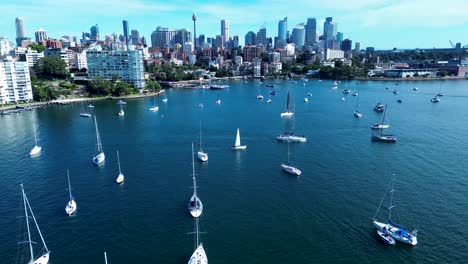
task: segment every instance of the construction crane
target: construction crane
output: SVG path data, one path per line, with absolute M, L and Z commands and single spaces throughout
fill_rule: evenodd
M 452 48 L 455 48 L 455 45 L 451 42 L 453 41 L 449 40 L 450 44 L 451 44 Z

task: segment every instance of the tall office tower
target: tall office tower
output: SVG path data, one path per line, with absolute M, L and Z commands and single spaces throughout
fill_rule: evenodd
M 328 46 L 329 41 L 334 41 L 337 34 L 337 24 L 332 21 L 332 17 L 328 17 L 324 23 L 324 31 L 323 36 L 324 44 L 325 42 L 324 48 L 327 48 Z
M 194 45 L 195 55 L 196 53 L 197 48 L 196 37 L 197 39 L 196 30 L 196 21 L 197 17 L 196 17 L 195 13 L 193 13 L 192 18 L 194 25 L 194 36 L 193 36 L 194 38 L 193 43 L 194 41 Z
M 314 18 L 309 18 L 307 19 L 307 23 L 305 26 L 305 44 L 311 46 L 315 43 L 316 43 L 317 35 L 317 28 L 316 19 Z
M 155 31 L 154 30 L 151 36 L 152 46 L 154 48 L 162 48 L 173 47 L 171 46 L 175 44 L 175 39 L 176 31 L 168 28 L 162 27 L 157 27 Z
M 256 38 L 256 44 L 259 45 L 267 46 L 268 42 L 268 40 L 266 34 L 266 28 L 261 28 L 258 32 Z
M 127 44 L 130 43 L 129 32 L 130 34 L 129 29 L 129 25 L 127 20 L 123 20 L 122 22 L 123 26 L 123 34 L 125 38 L 125 41 Z
M 100 38 L 99 32 L 99 28 L 97 24 L 93 26 L 90 29 L 90 40 L 94 41 L 98 41 Z
M 355 45 L 354 53 L 355 52 L 356 53 L 360 53 L 360 42 L 356 42 Z
M 38 43 L 42 42 L 46 40 L 47 40 L 47 34 L 45 30 L 41 28 L 39 28 L 35 33 L 35 41 Z
M 133 45 L 139 45 L 140 43 L 140 34 L 138 30 L 131 30 L 131 35 L 130 37 L 132 46 Z
M 194 45 L 202 47 L 205 43 L 205 36 L 206 35 L 202 34 L 201 35 L 200 34 L 198 38 L 198 42 L 196 45 L 194 42 Z
M 348 39 L 346 39 L 342 41 L 341 46 L 341 50 L 342 50 L 346 52 L 347 52 L 351 51 L 352 47 L 352 40 Z
M 279 21 L 278 26 L 278 39 L 286 41 L 287 39 L 287 17 L 283 18 L 285 19 Z
M 225 45 L 223 37 L 224 36 L 218 35 L 216 37 L 216 45 L 214 45 L 215 47 L 220 49 L 224 49 L 224 43 Z
M 229 41 L 229 21 L 225 19 L 221 20 L 221 36 L 222 36 L 225 43 Z
M 183 29 L 176 30 L 176 33 L 174 38 L 174 42 L 177 43 L 178 43 L 183 46 L 186 42 L 188 42 L 192 43 L 192 41 L 191 32 L 187 29 L 183 28 Z
M 23 20 L 21 17 L 17 17 L 15 20 L 16 32 L 16 40 L 17 46 L 21 46 L 21 42 L 26 39 L 24 28 L 24 25 Z
M 256 35 L 253 31 L 249 31 L 245 36 L 245 46 L 252 45 L 256 45 Z
M 344 34 L 341 32 L 337 32 L 336 36 L 336 40 L 340 41 L 341 42 L 342 42 L 344 38 Z
M 295 44 L 296 48 L 298 48 L 304 46 L 305 40 L 305 29 L 303 24 L 299 24 L 293 29 L 291 38 L 291 42 Z

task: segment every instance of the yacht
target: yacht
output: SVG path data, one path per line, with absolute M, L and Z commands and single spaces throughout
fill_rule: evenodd
M 294 114 L 295 113 L 291 111 L 290 102 L 290 94 L 288 90 L 286 105 L 286 111 L 280 114 L 282 118 L 283 117 L 292 117 Z
M 418 91 L 418 89 L 419 88 L 415 87 L 414 86 L 413 91 Z
M 399 91 L 397 90 L 393 90 L 393 94 L 399 94 Z
M 299 136 L 292 133 L 284 132 L 286 133 L 284 133 L 280 135 L 276 136 L 276 140 L 280 141 L 281 142 L 298 142 L 303 143 L 307 142 L 307 138 L 303 136 Z
M 97 152 L 95 156 L 93 156 L 93 163 L 96 165 L 98 165 L 104 162 L 105 160 L 105 155 L 103 151 L 102 145 L 98 129 L 97 121 L 95 115 L 95 122 L 96 136 L 96 140 Z
M 156 104 L 156 92 L 154 89 L 153 102 L 153 106 L 149 108 L 149 111 L 156 112 L 160 109 L 159 108 Z
M 384 112 L 385 108 L 385 106 L 381 103 L 380 102 L 378 103 L 374 106 L 374 111 L 379 112 Z
M 121 105 L 125 105 L 128 104 L 124 101 L 121 100 L 121 99 L 117 102 L 117 104 Z
M 123 183 L 124 181 L 124 176 L 121 171 L 120 160 L 119 153 L 118 149 L 117 151 L 118 163 L 119 173 L 118 177 L 116 179 L 116 183 L 119 184 Z
M 390 143 L 396 143 L 397 139 L 396 136 L 392 135 L 385 134 L 384 135 L 383 130 L 385 126 L 385 114 L 387 110 L 385 106 L 385 109 L 383 117 L 381 123 L 379 124 L 380 126 L 380 133 L 376 134 L 373 134 L 371 138 L 372 141 Z M 376 125 L 375 123 L 373 126 Z
M 197 153 L 197 156 L 200 161 L 204 162 L 208 161 L 208 154 L 202 150 L 202 139 L 201 126 L 201 122 L 200 120 L 200 124 L 199 141 L 199 149 Z
M 392 245 L 396 244 L 395 243 L 395 239 L 388 234 L 389 233 L 385 231 L 387 230 L 381 231 L 383 230 L 377 230 L 377 233 L 381 240 L 386 243 Z
M 263 95 L 259 94 L 259 96 L 258 94 L 256 98 L 259 100 L 262 100 L 264 98 Z
M 196 218 L 200 216 L 202 214 L 203 210 L 203 205 L 201 201 L 197 195 L 196 174 L 195 175 L 194 160 L 194 152 L 193 141 L 192 143 L 192 169 L 193 189 L 193 193 L 189 201 L 188 205 L 188 209 L 191 215 Z
M 288 143 L 288 159 L 287 163 L 283 163 L 281 164 L 281 168 L 286 172 L 290 174 L 297 175 L 295 176 L 299 176 L 303 173 L 299 169 L 291 165 L 289 159 L 290 154 L 289 147 L 289 141 Z
M 83 107 L 83 103 L 82 102 L 81 107 L 80 116 L 83 117 L 91 117 L 91 114 L 89 112 L 85 111 Z
M 438 96 L 434 96 L 431 100 L 431 102 L 436 103 L 440 102 L 440 98 Z
M 304 102 L 308 103 L 307 102 L 309 101 L 307 97 L 305 97 L 304 100 Z
M 245 145 L 241 145 L 240 136 L 240 132 L 238 127 L 237 131 L 235 143 L 232 147 L 233 150 L 244 150 L 248 147 Z
M 35 141 L 35 145 L 31 151 L 30 152 L 30 156 L 34 156 L 40 153 L 42 149 L 41 146 L 39 146 L 37 142 L 37 139 L 35 127 L 33 124 L 34 135 Z
M 73 196 L 72 196 L 70 180 L 69 174 L 69 170 L 67 170 L 68 185 L 69 195 L 69 201 L 67 204 L 65 208 L 65 212 L 69 215 L 71 215 L 76 212 L 77 208 L 77 205 L 75 201 Z

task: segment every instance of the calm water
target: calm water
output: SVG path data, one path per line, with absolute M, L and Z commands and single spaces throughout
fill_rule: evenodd
M 210 263 L 463 263 L 468 257 L 465 240 L 468 236 L 467 218 L 468 172 L 466 164 L 468 153 L 468 81 L 444 81 L 441 89 L 446 93 L 439 104 L 430 103 L 430 98 L 439 91 L 439 82 L 407 82 L 396 86 L 391 82 L 349 82 L 351 90 L 359 88 L 362 119 L 353 118 L 356 97 L 341 94 L 344 82 L 338 90 L 330 90 L 331 82 L 311 80 L 304 86 L 287 81 L 278 81 L 272 104 L 266 104 L 268 89 L 256 82 L 231 82 L 229 90 L 169 90 L 166 105 L 158 97 L 159 113 L 148 112 L 153 98 L 128 100 L 125 118 L 117 117 L 118 107 L 114 101 L 96 102 L 95 107 L 106 157 L 106 164 L 96 168 L 91 162 L 95 141 L 93 120 L 79 117 L 80 104 L 53 107 L 1 117 L 0 168 L 2 183 L 0 190 L 0 255 L 3 263 L 25 263 L 24 245 L 16 244 L 24 236 L 25 226 L 20 224 L 22 209 L 19 183 L 22 181 L 51 254 L 51 263 L 103 263 L 103 250 L 108 252 L 109 263 L 186 263 L 194 250 L 193 221 L 185 207 L 191 195 L 191 141 L 197 142 L 199 122 L 203 123 L 204 148 L 210 156 L 207 164 L 196 163 L 200 197 L 206 207 L 200 220 L 203 241 Z M 418 229 L 418 245 L 413 247 L 405 245 L 387 246 L 380 242 L 371 223 L 371 219 L 393 174 L 397 175 L 394 218 L 409 229 Z M 293 126 L 297 133 L 308 136 L 308 143 L 291 145 L 291 161 L 304 172 L 299 178 L 283 173 L 279 165 L 287 156 L 287 145 L 275 142 L 272 137 Z M 381 115 L 371 109 L 378 100 L 388 105 L 389 131 L 400 139 L 396 144 L 371 143 L 370 123 L 380 121 Z M 71 180 L 78 207 L 77 215 L 71 217 L 65 216 L 64 207 L 68 199 L 66 169 L 70 169 Z M 279 118 L 289 89 L 295 101 L 296 122 Z M 33 146 L 33 124 L 37 127 L 42 153 L 33 159 L 27 155 Z M 248 147 L 246 151 L 234 152 L 230 149 L 239 126 L 242 140 Z M 118 173 L 116 149 L 120 151 L 121 165 L 127 181 L 119 187 L 115 182 Z M 387 203 L 377 218 L 385 220 Z M 262 102 L 254 99 L 259 91 L 266 97 Z M 307 104 L 302 101 L 308 92 L 313 93 Z M 218 94 L 222 101 L 220 106 L 214 104 Z M 396 87 L 400 92 L 399 96 L 390 92 Z M 34 239 L 40 245 L 39 237 L 33 232 Z M 196 106 L 200 103 L 206 105 L 202 110 Z M 395 101 L 403 98 L 402 105 Z M 411 90 L 416 85 L 420 91 Z

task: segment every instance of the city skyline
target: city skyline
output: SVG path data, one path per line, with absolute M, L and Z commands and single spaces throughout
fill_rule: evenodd
M 193 32 L 191 16 L 194 11 L 197 15 L 197 34 L 213 37 L 220 34 L 221 19 L 229 20 L 229 36 L 238 35 L 242 44 L 246 33 L 250 31 L 257 32 L 264 24 L 267 31 L 267 36 L 273 38 L 278 35 L 278 21 L 288 16 L 288 29 L 290 33 L 297 24 L 306 24 L 308 18 L 317 18 L 317 31 L 323 34 L 323 23 L 326 17 L 333 17 L 333 21 L 339 23 L 339 31 L 344 33 L 344 37 L 361 43 L 362 48 L 373 47 L 377 49 L 450 47 L 449 39 L 455 43 L 460 42 L 464 45 L 468 45 L 468 19 L 463 10 L 463 0 L 449 0 L 442 3 L 432 0 L 427 1 L 417 0 L 407 3 L 403 1 L 371 0 L 364 0 L 357 3 L 352 3 L 342 0 L 331 0 L 313 4 L 300 0 L 294 6 L 283 0 L 275 0 L 269 4 L 265 0 L 249 1 L 241 1 L 235 4 L 222 4 L 206 0 L 188 4 L 178 0 L 167 4 L 160 1 L 137 0 L 126 3 L 117 3 L 106 0 L 96 2 L 88 0 L 81 1 L 79 6 L 68 0 L 58 2 L 46 0 L 36 4 L 26 0 L 20 0 L 14 3 L 2 4 L 2 6 L 15 11 L 0 17 L 1 35 L 7 37 L 12 41 L 16 39 L 15 24 L 15 17 L 23 17 L 26 36 L 34 39 L 34 32 L 40 28 L 45 28 L 49 37 L 59 38 L 63 35 L 80 36 L 82 32 L 88 32 L 91 25 L 98 24 L 101 38 L 112 33 L 122 34 L 122 21 L 127 20 L 131 30 L 136 29 L 149 40 L 152 31 L 159 26 L 173 29 L 186 28 Z M 101 10 L 106 10 L 105 14 L 100 14 Z M 45 12 L 49 16 L 42 16 Z

